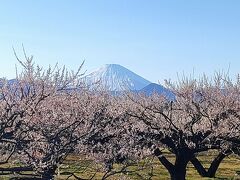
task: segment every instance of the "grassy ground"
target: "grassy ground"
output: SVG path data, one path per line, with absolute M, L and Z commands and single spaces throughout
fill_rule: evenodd
M 161 180 L 170 179 L 167 170 L 161 165 L 157 159 L 153 159 L 152 164 L 152 166 L 148 165 L 150 163 L 144 163 L 148 164 L 142 169 L 141 168 L 144 162 L 141 163 L 142 164 L 131 166 L 127 169 L 131 171 L 139 170 L 135 172 L 131 172 L 127 175 L 119 174 L 111 177 L 108 179 L 131 179 L 135 180 L 140 179 L 148 179 L 152 176 L 151 180 Z M 75 156 L 70 156 L 60 170 L 61 172 L 65 171 L 73 172 L 77 175 L 84 178 L 91 177 L 96 171 L 99 166 L 93 162 L 89 161 L 82 160 L 82 162 Z M 215 179 L 240 179 L 240 159 L 235 156 L 230 156 L 226 158 L 221 164 L 217 172 Z M 212 178 L 201 178 L 191 163 L 189 163 L 187 170 L 187 180 L 196 180 L 200 179 L 205 180 Z M 211 160 L 215 157 L 216 153 L 209 153 L 207 154 L 202 154 L 199 159 L 204 163 L 204 167 L 209 167 Z M 104 173 L 98 172 L 93 179 L 101 179 Z M 167 152 L 167 157 L 170 161 L 174 162 L 174 156 L 168 153 Z M 69 176 L 65 175 L 61 175 L 56 179 L 65 179 Z M 114 168 L 119 169 L 120 167 L 116 165 Z M 150 157 L 147 161 L 152 160 Z M 85 163 L 85 167 L 81 166 Z M 69 179 L 74 179 L 73 177 Z
M 103 173 L 100 165 L 95 163 L 94 161 L 86 160 L 81 157 L 77 156 L 69 156 L 62 166 L 61 164 L 59 169 L 60 175 L 56 176 L 56 179 L 61 180 L 69 178 L 70 179 L 77 179 L 72 176 L 70 177 L 71 173 L 73 173 L 77 176 L 84 178 L 89 178 L 95 174 L 94 179 L 101 179 Z M 152 180 L 162 180 L 169 179 L 169 175 L 165 168 L 161 165 L 157 159 L 149 158 L 144 161 L 138 164 L 133 165 L 128 167 L 127 170 L 130 171 L 127 175 L 123 174 L 119 174 L 109 177 L 110 180 L 115 180 L 122 179 L 120 180 L 128 179 L 139 180 L 144 179 L 148 179 L 151 177 Z M 240 158 L 233 156 L 224 159 L 219 168 L 216 175 L 216 179 L 222 180 L 225 179 L 240 179 Z M 207 180 L 212 178 L 201 178 L 196 171 L 190 162 L 187 169 L 187 180 Z M 209 153 L 207 154 L 202 154 L 199 159 L 203 162 L 204 166 L 208 167 L 211 161 L 216 154 L 214 153 Z M 167 152 L 166 155 L 169 160 L 173 162 L 174 160 L 174 156 Z M 11 175 L 9 176 L 0 176 L 0 179 L 10 179 Z M 119 165 L 115 165 L 116 170 L 122 167 Z

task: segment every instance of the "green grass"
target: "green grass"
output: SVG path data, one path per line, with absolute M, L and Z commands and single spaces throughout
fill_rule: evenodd
M 103 173 L 101 165 L 91 160 L 85 160 L 82 156 L 70 155 L 66 160 L 59 168 L 60 175 L 55 178 L 59 180 L 67 179 L 70 175 L 70 173 L 74 173 L 77 176 L 84 178 L 88 178 L 95 174 L 94 179 L 101 179 L 104 173 Z M 152 175 L 152 180 L 162 180 L 169 179 L 169 175 L 167 171 L 161 164 L 157 159 L 150 157 L 137 164 L 128 167 L 127 169 L 133 172 L 126 174 L 119 174 L 109 177 L 110 180 L 115 180 L 122 179 L 120 180 L 129 179 L 135 180 L 142 179 L 149 179 L 150 175 Z M 240 161 L 239 157 L 234 156 L 230 156 L 225 158 L 221 164 L 217 172 L 215 179 L 221 180 L 226 179 L 240 179 Z M 191 163 L 189 163 L 187 169 L 187 180 L 209 180 L 212 178 L 203 178 L 199 176 L 197 172 Z M 204 165 L 204 167 L 208 167 L 213 159 L 216 155 L 216 153 L 212 153 L 202 154 L 198 157 Z M 166 151 L 165 153 L 167 158 L 172 162 L 174 162 L 174 156 Z M 0 179 L 9 179 L 11 176 L 0 176 Z M 115 170 L 121 168 L 121 165 L 114 165 Z M 73 176 L 68 179 L 75 179 Z
M 167 171 L 161 164 L 157 159 L 153 159 L 151 167 L 148 162 L 143 169 L 143 170 L 138 170 L 141 166 L 142 168 L 143 162 L 142 162 L 137 165 L 132 166 L 128 167 L 128 170 L 137 170 L 139 171 L 136 172 L 128 173 L 128 175 L 120 174 L 110 177 L 111 180 L 118 179 L 148 179 L 151 173 L 153 175 L 151 179 L 154 180 L 162 180 L 169 179 L 169 175 Z M 66 171 L 71 172 L 75 172 L 75 175 L 85 178 L 89 177 L 95 173 L 100 166 L 92 161 L 81 160 L 76 156 L 70 156 L 66 161 L 63 166 L 60 170 L 62 172 Z M 237 156 L 230 156 L 225 158 L 221 164 L 217 172 L 215 179 L 240 179 L 240 160 Z M 189 163 L 187 169 L 187 180 L 196 180 L 200 179 L 205 180 L 212 178 L 202 178 L 197 172 L 191 163 Z M 214 153 L 200 154 L 199 158 L 205 167 L 209 167 L 212 160 L 217 155 Z M 174 162 L 174 157 L 171 153 L 166 153 L 167 158 L 172 162 Z M 103 174 L 100 169 L 96 175 L 94 179 L 101 179 Z M 67 175 L 61 175 L 56 178 L 59 179 L 66 179 Z M 118 169 L 122 166 L 118 165 L 114 165 L 115 169 Z M 86 166 L 90 166 L 87 169 Z M 73 177 L 69 179 L 74 179 Z M 149 158 L 149 160 L 151 159 L 153 158 Z M 238 173 L 239 175 L 237 175 L 237 171 Z

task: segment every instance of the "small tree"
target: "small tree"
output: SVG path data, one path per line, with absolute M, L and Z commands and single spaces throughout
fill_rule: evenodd
M 25 143 L 24 139 L 21 134 L 25 131 L 24 126 L 23 117 L 26 110 L 26 107 L 24 107 L 21 101 L 22 94 L 18 91 L 17 84 L 16 82 L 12 82 L 11 84 L 6 80 L 2 79 L 1 81 L 0 92 L 0 144 L 1 160 L 0 164 L 8 163 L 9 159 L 16 153 L 18 149 L 22 149 L 21 148 Z
M 71 95 L 66 95 L 60 94 L 55 97 L 48 98 L 46 101 L 44 101 L 34 114 L 35 115 L 29 117 L 29 121 L 28 126 L 30 133 L 28 134 L 29 146 L 24 151 L 25 157 L 24 161 L 28 164 L 32 165 L 37 172 L 41 175 L 43 179 L 53 179 L 56 170 L 60 164 L 62 164 L 65 159 L 69 154 L 74 152 L 82 138 L 84 138 L 88 133 L 89 129 L 91 126 L 91 121 L 90 123 L 86 117 L 89 115 L 85 115 L 87 107 L 89 106 L 89 102 L 82 103 L 83 97 L 79 98 L 80 94 L 71 93 Z
M 96 161 L 103 164 L 105 173 L 101 179 L 106 179 L 114 175 L 119 174 L 138 173 L 139 169 L 133 170 L 127 167 L 134 165 L 136 166 L 138 162 L 144 155 L 144 151 L 137 151 L 135 145 L 136 143 L 133 136 L 131 136 L 131 132 L 134 127 L 131 126 L 132 118 L 127 112 L 127 105 L 124 98 L 111 96 L 110 94 L 104 92 L 102 93 L 98 93 L 98 95 L 95 99 L 95 103 L 98 104 L 95 108 L 94 115 L 90 121 L 93 123 L 91 128 L 84 142 L 86 146 L 86 154 L 87 154 Z M 119 164 L 120 166 L 118 168 L 114 167 L 114 164 Z M 139 168 L 143 169 L 143 166 L 139 167 Z

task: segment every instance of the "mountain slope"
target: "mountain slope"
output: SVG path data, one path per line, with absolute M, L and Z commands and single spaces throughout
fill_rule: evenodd
M 148 96 L 150 96 L 155 93 L 157 94 L 161 94 L 167 97 L 168 99 L 173 100 L 175 97 L 174 93 L 170 91 L 170 90 L 159 84 L 153 83 L 150 84 L 138 91 L 138 93 L 143 93 L 147 95 Z
M 85 77 L 86 82 L 89 84 L 93 84 L 98 82 L 104 87 L 108 90 L 113 91 L 134 90 L 140 90 L 151 83 L 151 82 L 143 78 L 135 73 L 120 65 L 116 64 L 108 64 L 93 72 L 86 76 Z

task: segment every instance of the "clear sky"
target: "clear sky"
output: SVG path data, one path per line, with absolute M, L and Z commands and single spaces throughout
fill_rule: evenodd
M 113 63 L 120 64 L 153 82 L 163 82 L 163 79 L 176 79 L 178 73 L 192 74 L 194 72 L 195 76 L 204 73 L 211 75 L 216 71 L 227 71 L 229 67 L 231 76 L 240 72 L 240 0 L 138 0 L 25 0 L 0 0 L 0 76 L 13 78 L 15 74 L 15 67 L 16 61 L 13 54 L 12 45 L 20 56 L 23 57 L 21 45 L 24 44 L 26 50 L 29 55 L 34 55 L 35 63 L 45 66 L 59 62 L 60 66 L 64 64 L 71 69 L 75 69 L 85 58 L 86 62 L 84 68 L 90 71 L 103 65 Z

